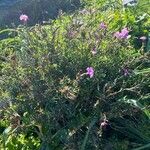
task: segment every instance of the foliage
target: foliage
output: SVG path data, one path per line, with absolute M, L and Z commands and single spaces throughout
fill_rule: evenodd
M 1 99 L 8 103 L 0 110 L 2 123 L 5 124 L 6 128 L 1 135 L 1 145 L 2 149 L 21 150 L 19 149 L 62 150 L 74 150 L 79 149 L 83 150 L 87 149 L 91 150 L 100 149 L 116 149 L 120 148 L 124 150 L 140 147 L 144 147 L 148 148 L 150 139 L 149 125 L 150 121 L 149 103 L 150 95 L 150 58 L 149 49 L 142 49 L 147 46 L 147 41 L 143 41 L 139 39 L 142 36 L 148 36 L 150 22 L 148 13 L 144 16 L 144 20 L 139 21 L 139 15 L 142 14 L 144 9 L 137 6 L 138 14 L 134 13 L 137 8 L 121 8 L 118 2 L 108 6 L 108 1 L 95 1 L 92 5 L 90 1 L 84 1 L 82 10 L 77 11 L 69 15 L 65 14 L 61 15 L 49 25 L 38 25 L 31 27 L 22 24 L 15 29 L 4 30 L 0 33 L 9 32 L 9 37 L 0 41 L 1 55 Z M 114 37 L 114 33 L 121 30 L 126 27 L 130 30 L 128 38 L 122 39 L 118 39 Z M 87 67 L 94 67 L 94 75 L 91 79 L 86 72 Z M 99 26 L 102 22 L 106 24 L 106 29 Z M 141 31 L 136 31 L 140 24 L 136 22 L 140 22 Z M 140 41 L 140 45 L 136 46 L 137 42 L 133 39 Z M 93 49 L 96 53 L 92 53 Z

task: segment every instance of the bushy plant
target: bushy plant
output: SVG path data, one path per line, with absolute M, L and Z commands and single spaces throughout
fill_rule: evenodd
M 106 8 L 107 4 L 102 2 L 100 6 L 94 6 L 89 4 L 85 10 L 75 12 L 73 15 L 61 15 L 49 25 L 44 26 L 38 25 L 29 28 L 26 25 L 10 30 L 11 37 L 3 40 L 0 44 L 2 57 L 1 58 L 1 87 L 2 99 L 10 104 L 9 108 L 5 105 L 1 110 L 3 121 L 7 120 L 6 126 L 8 127 L 3 133 L 1 143 L 3 149 L 49 149 L 60 150 L 65 149 L 70 150 L 83 149 L 109 149 L 113 148 L 117 150 L 120 147 L 125 150 L 144 145 L 149 143 L 150 139 L 150 134 L 148 128 L 150 114 L 148 110 L 148 103 L 150 96 L 150 77 L 150 54 L 143 51 L 142 47 L 135 49 L 132 39 L 136 36 L 132 31 L 137 27 L 130 20 L 122 18 L 122 15 L 128 15 L 128 12 L 116 8 L 112 9 Z M 118 13 L 125 22 L 119 22 Z M 134 16 L 133 11 L 129 11 L 130 17 Z M 134 23 L 138 19 L 135 17 Z M 141 43 L 146 44 L 141 39 Z M 106 12 L 102 11 L 104 8 Z

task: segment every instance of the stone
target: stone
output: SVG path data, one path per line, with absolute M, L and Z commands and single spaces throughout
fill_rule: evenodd
M 42 23 L 42 21 L 47 21 L 50 19 L 55 19 L 59 12 L 59 10 L 62 10 L 64 12 L 72 11 L 76 9 L 80 4 L 80 0 L 74 0 L 70 1 L 66 0 L 1 0 L 0 3 L 0 27 L 9 26 L 13 23 L 17 26 L 20 22 L 19 17 L 21 14 L 25 14 L 29 16 L 29 20 L 28 24 L 31 25 L 33 25 L 37 23 Z

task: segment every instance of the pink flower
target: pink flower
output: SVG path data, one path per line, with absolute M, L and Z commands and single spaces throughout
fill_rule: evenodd
M 142 36 L 141 38 L 140 36 L 140 40 L 145 41 L 147 39 L 146 36 Z
M 121 33 L 119 31 L 115 33 L 114 36 L 115 37 L 119 39 L 121 39 Z
M 106 130 L 110 125 L 108 120 L 104 120 L 100 123 L 100 127 L 102 130 Z
M 24 14 L 20 15 L 20 19 L 19 17 L 20 21 L 27 22 L 29 18 L 27 15 Z
M 106 29 L 107 27 L 107 25 L 103 22 L 100 23 L 100 28 L 102 29 Z
M 101 127 L 105 127 L 108 123 L 106 122 L 102 122 L 101 125 Z
M 125 28 L 121 30 L 121 34 L 122 38 L 127 38 L 128 36 L 129 31 L 127 30 L 129 29 Z
M 87 67 L 86 71 L 88 72 L 86 74 L 90 76 L 91 79 L 94 75 L 94 71 L 93 67 Z
M 69 31 L 68 34 L 69 38 L 73 38 L 76 34 L 77 33 L 73 31 Z
M 128 69 L 126 68 L 124 68 L 123 71 L 124 76 L 128 76 L 130 74 Z
M 97 54 L 97 51 L 95 46 L 91 51 L 91 52 L 93 55 Z
M 125 28 L 120 31 L 122 32 L 119 32 L 119 31 L 114 34 L 115 37 L 119 39 L 127 39 L 129 35 L 128 34 L 129 32 L 127 28 Z

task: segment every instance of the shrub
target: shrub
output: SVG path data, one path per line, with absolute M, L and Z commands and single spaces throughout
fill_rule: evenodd
M 116 19 L 116 7 L 113 11 L 108 9 L 105 13 L 98 10 L 103 8 L 98 5 L 98 9 L 91 10 L 89 5 L 84 11 L 79 11 L 72 15 L 62 15 L 56 20 L 52 21 L 50 25 L 43 26 L 39 25 L 32 27 L 20 26 L 16 29 L 12 30 L 11 36 L 15 38 L 8 38 L 0 42 L 3 58 L 1 67 L 2 69 L 1 73 L 2 77 L 1 83 L 2 87 L 2 99 L 10 99 L 11 103 L 10 107 L 5 108 L 1 111 L 4 112 L 3 120 L 8 120 L 7 126 L 10 126 L 4 131 L 3 140 L 3 148 L 12 149 L 83 149 L 103 149 L 107 147 L 117 149 L 121 142 L 122 149 L 129 149 L 149 143 L 149 132 L 144 131 L 148 128 L 149 118 L 148 103 L 150 87 L 149 70 L 149 53 L 143 53 L 142 48 L 137 51 L 134 47 L 132 40 L 135 37 L 132 31 L 136 25 L 125 23 L 120 23 L 117 25 L 119 18 Z M 116 33 L 123 35 L 115 37 Z M 125 142 L 122 144 L 123 138 Z M 127 14 L 124 11 L 123 15 Z

